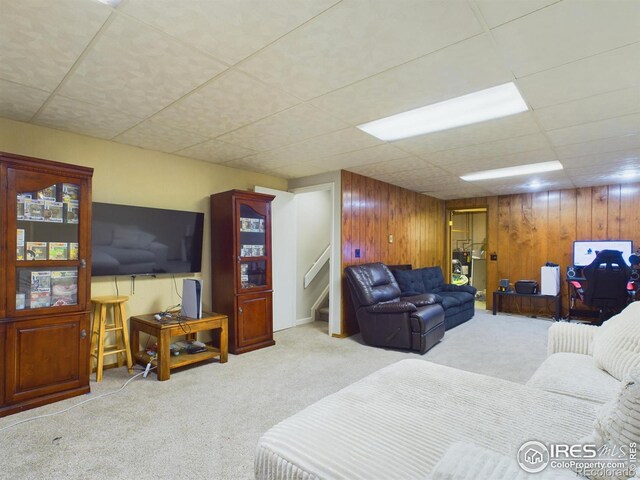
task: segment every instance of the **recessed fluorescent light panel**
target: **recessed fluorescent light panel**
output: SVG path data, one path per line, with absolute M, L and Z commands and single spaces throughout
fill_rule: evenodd
M 530 174 L 553 171 L 564 169 L 562 165 L 559 161 L 549 161 L 551 162 L 546 162 L 496 169 L 476 172 L 461 176 L 459 177 L 465 181 L 475 181 L 509 177 Z
M 528 110 L 527 106 L 514 83 L 508 83 L 405 112 L 357 126 L 358 128 L 384 141 L 390 141 L 435 132 L 503 117 L 523 112 Z

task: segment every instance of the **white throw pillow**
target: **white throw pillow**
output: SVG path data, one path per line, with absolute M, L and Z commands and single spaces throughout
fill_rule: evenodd
M 604 323 L 595 336 L 593 347 L 593 356 L 597 366 L 606 371 L 618 380 L 622 380 L 632 368 L 640 367 L 640 301 L 629 304 L 620 314 L 614 316 Z
M 595 444 L 604 460 L 612 455 L 617 456 L 616 462 L 624 463 L 633 470 L 637 465 L 637 461 L 630 461 L 628 453 L 631 445 L 640 446 L 640 369 L 633 369 L 624 379 L 617 397 L 600 408 L 597 413 L 593 433 L 588 437 L 582 440 L 581 443 Z M 634 474 L 618 476 L 593 474 L 587 476 L 592 480 L 630 479 Z M 624 457 L 618 459 L 617 457 L 624 452 Z

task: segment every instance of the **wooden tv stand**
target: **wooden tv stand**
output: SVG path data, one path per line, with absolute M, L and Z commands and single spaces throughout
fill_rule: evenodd
M 226 315 L 210 312 L 203 312 L 201 319 L 195 319 L 180 317 L 179 322 L 177 318 L 156 320 L 153 314 L 134 316 L 130 319 L 132 355 L 138 363 L 145 365 L 151 361 L 152 365 L 157 367 L 157 376 L 159 381 L 170 380 L 170 370 L 219 357 L 221 363 L 226 363 L 228 359 L 228 319 Z M 193 354 L 182 354 L 178 356 L 172 356 L 170 352 L 171 337 L 184 336 L 189 340 L 195 340 L 197 332 L 220 329 L 220 344 L 219 348 L 208 346 L 206 351 Z M 145 350 L 139 350 L 139 335 L 141 331 L 157 338 L 157 357 L 153 358 L 147 354 Z

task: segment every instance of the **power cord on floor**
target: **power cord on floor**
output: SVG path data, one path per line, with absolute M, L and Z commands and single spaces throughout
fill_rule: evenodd
M 109 396 L 120 392 L 125 389 L 128 384 L 136 378 L 140 376 L 146 377 L 149 371 L 157 368 L 156 366 L 148 367 L 145 370 L 135 375 L 126 381 L 119 389 L 93 397 L 73 405 L 65 409 L 51 413 L 32 417 L 25 419 L 4 427 L 0 428 L 0 432 L 19 425 L 39 419 L 53 416 L 68 412 L 72 409 L 95 400 Z

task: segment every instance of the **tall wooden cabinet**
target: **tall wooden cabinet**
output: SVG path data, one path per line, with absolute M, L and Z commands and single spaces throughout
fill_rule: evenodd
M 212 291 L 213 310 L 227 315 L 229 319 L 229 349 L 231 353 L 238 354 L 276 344 L 273 339 L 271 257 L 271 202 L 274 196 L 238 190 L 233 190 L 211 195 Z
M 93 169 L 10 154 L 0 153 L 0 218 L 2 227 L 0 238 L 0 358 L 0 417 L 31 408 L 89 392 L 90 269 L 91 181 Z

